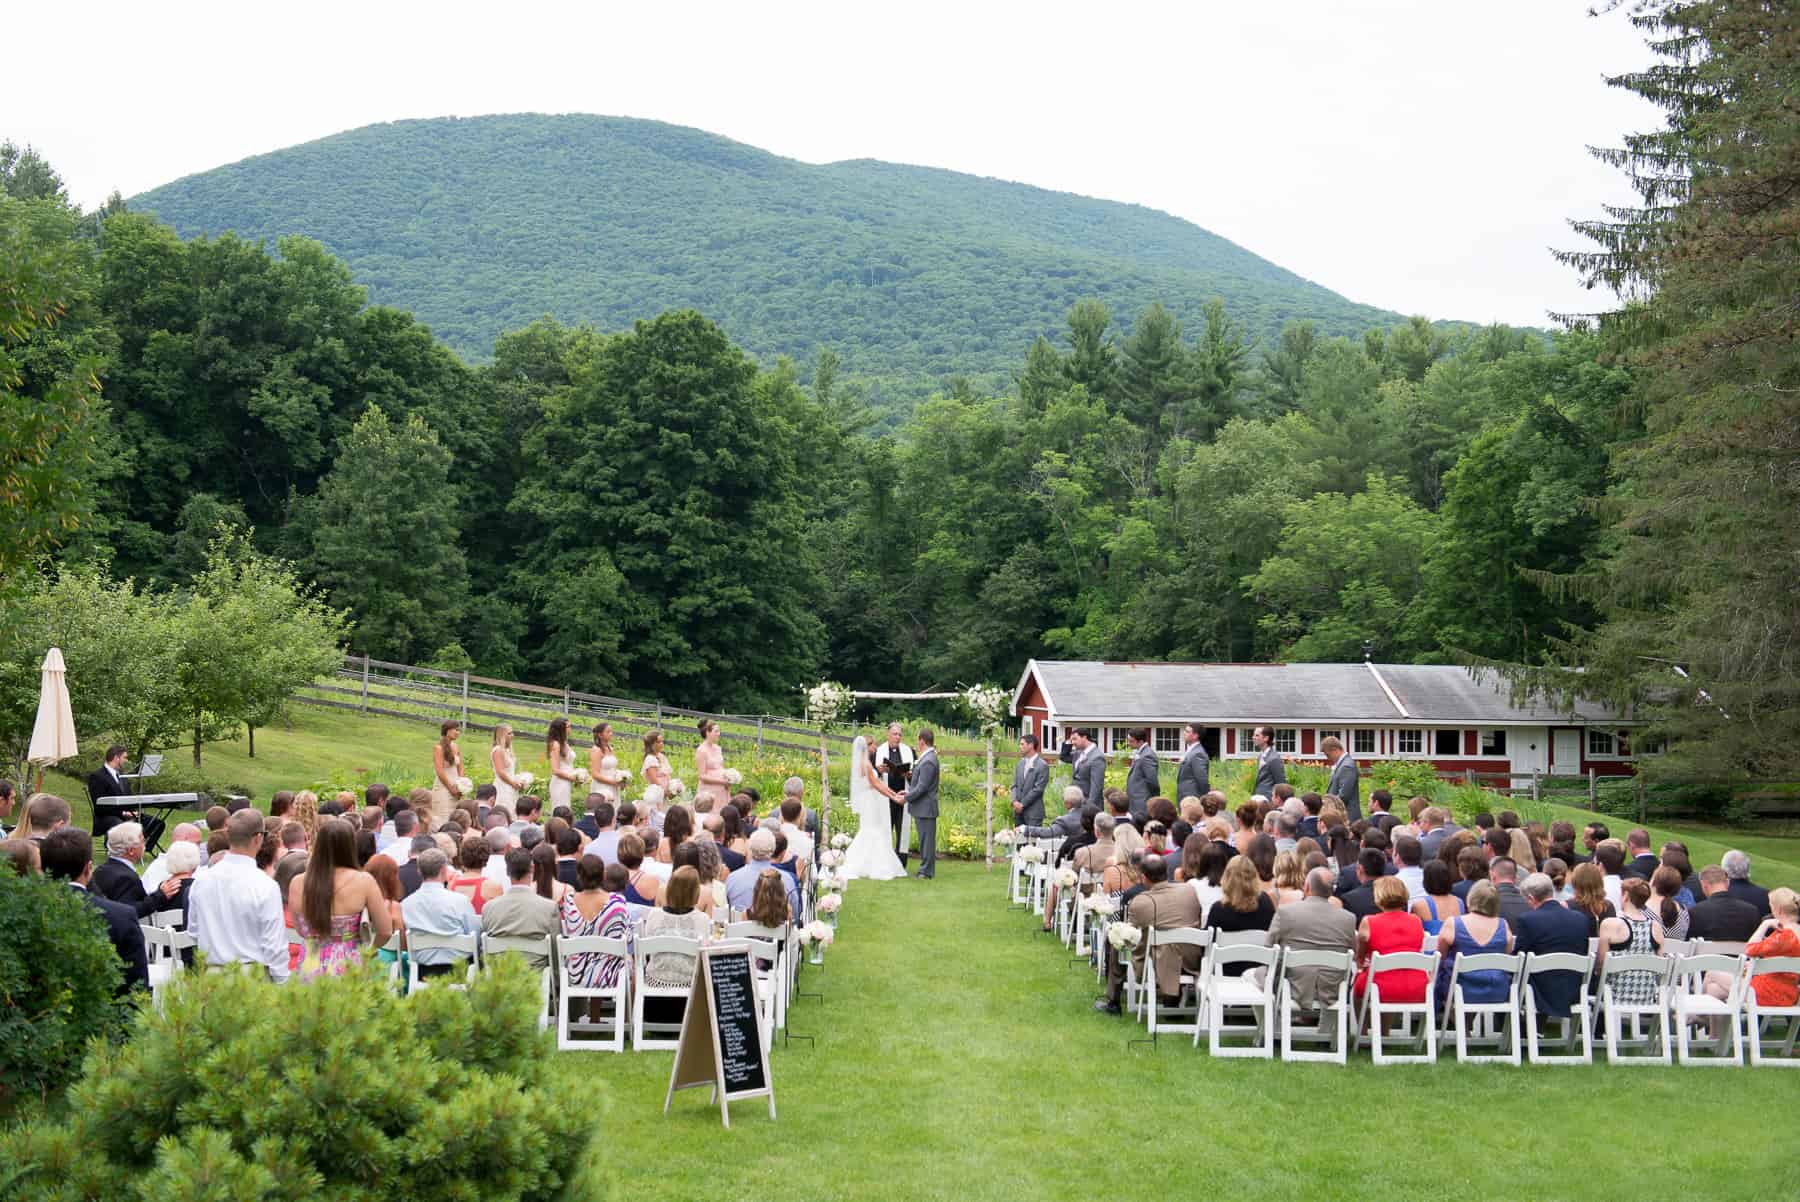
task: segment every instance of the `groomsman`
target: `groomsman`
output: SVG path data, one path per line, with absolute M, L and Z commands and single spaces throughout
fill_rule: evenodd
M 1272 798 L 1277 785 L 1286 783 L 1285 766 L 1280 754 L 1272 745 L 1273 728 L 1258 725 L 1253 732 L 1253 744 L 1257 753 L 1258 765 L 1252 792 L 1254 794 Z
M 1354 824 L 1361 819 L 1359 792 L 1359 772 L 1354 757 L 1346 753 L 1340 740 L 1335 736 L 1328 736 L 1319 746 L 1330 768 L 1326 792 L 1336 796 L 1343 802 L 1349 821 Z
M 1039 741 L 1035 735 L 1026 734 L 1020 738 L 1020 759 L 1016 767 L 1012 787 L 1012 808 L 1016 825 L 1033 826 L 1042 824 L 1044 819 L 1044 794 L 1049 778 L 1048 766 L 1041 757 Z
M 1210 791 L 1209 776 L 1209 758 L 1201 740 L 1203 734 L 1199 724 L 1191 722 L 1183 727 L 1182 736 L 1184 744 L 1183 754 L 1178 769 L 1176 796 L 1177 804 L 1189 797 L 1203 797 Z
M 1068 735 L 1068 746 L 1076 753 L 1073 762 L 1073 784 L 1082 790 L 1086 804 L 1098 811 L 1103 808 L 1105 761 L 1089 731 L 1077 729 Z
M 1126 786 L 1129 810 L 1133 822 L 1141 831 L 1148 821 L 1147 804 L 1150 799 L 1160 795 L 1159 760 L 1151 743 L 1151 733 L 1148 727 L 1131 730 L 1127 736 L 1132 755 Z

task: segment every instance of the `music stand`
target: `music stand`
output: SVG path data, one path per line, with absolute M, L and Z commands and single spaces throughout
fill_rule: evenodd
M 133 792 L 141 792 L 141 783 L 143 779 L 159 775 L 164 757 L 161 753 L 146 753 L 141 760 L 137 773 L 121 774 L 121 779 L 134 781 Z

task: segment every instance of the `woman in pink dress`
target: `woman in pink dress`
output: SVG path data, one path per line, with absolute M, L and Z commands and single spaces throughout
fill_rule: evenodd
M 307 870 L 291 881 L 287 900 L 295 919 L 295 928 L 306 941 L 306 951 L 299 968 L 299 979 L 306 980 L 325 975 L 339 975 L 361 962 L 358 936 L 365 911 L 374 929 L 376 947 L 386 944 L 393 929 L 386 897 L 372 875 L 356 868 L 355 833 L 349 822 L 339 818 L 328 818 L 320 822 L 318 835 L 309 851 Z
M 702 812 L 719 809 L 730 802 L 730 788 L 725 769 L 722 749 L 719 743 L 720 727 L 715 720 L 703 719 L 697 724 L 702 739 L 695 752 L 697 808 Z

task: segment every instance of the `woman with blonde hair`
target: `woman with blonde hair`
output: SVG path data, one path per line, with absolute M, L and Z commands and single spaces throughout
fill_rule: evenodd
M 451 718 L 440 725 L 440 738 L 433 750 L 434 775 L 431 793 L 433 819 L 440 824 L 462 798 L 460 783 L 464 776 L 463 758 L 457 745 L 461 731 L 461 722 Z
M 1274 861 L 1271 880 L 1266 890 L 1276 908 L 1299 901 L 1305 896 L 1303 858 L 1295 851 L 1285 851 L 1277 854 Z
M 1536 870 L 1539 861 L 1529 835 L 1523 828 L 1515 827 L 1510 832 L 1510 842 L 1509 855 L 1518 865 L 1521 878 L 1525 875 Z
M 317 794 L 310 790 L 300 790 L 295 795 L 288 815 L 289 819 L 300 824 L 306 832 L 308 847 L 315 841 L 319 827 L 318 803 Z
M 1567 907 L 1587 916 L 1590 937 L 1597 937 L 1601 922 L 1615 916 L 1615 910 L 1605 893 L 1605 875 L 1600 865 L 1592 861 L 1574 866 L 1568 879 L 1572 894 Z
M 1275 907 L 1270 897 L 1263 889 L 1259 874 L 1247 857 L 1240 855 L 1229 860 L 1221 878 L 1219 898 L 1208 909 L 1205 928 L 1222 932 L 1254 930 L 1267 931 L 1275 916 Z M 1226 967 L 1227 975 L 1241 975 L 1244 964 Z
M 495 725 L 493 732 L 493 745 L 490 751 L 490 763 L 493 771 L 496 795 L 494 804 L 504 808 L 510 813 L 515 812 L 519 794 L 526 786 L 517 773 L 517 761 L 513 746 L 513 728 L 505 722 Z

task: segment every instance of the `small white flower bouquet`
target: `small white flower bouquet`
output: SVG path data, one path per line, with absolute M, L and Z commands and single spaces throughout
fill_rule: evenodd
M 684 795 L 686 787 L 683 781 L 678 778 L 673 778 L 670 783 L 666 791 L 667 797 L 679 797 Z
M 1116 951 L 1123 953 L 1138 946 L 1142 939 L 1142 931 L 1137 927 L 1129 923 L 1121 922 L 1110 924 L 1107 929 L 1107 940 Z
M 578 785 L 586 785 L 590 780 L 590 774 L 586 769 L 577 767 L 573 771 L 573 784 Z
M 1112 895 L 1101 890 L 1097 890 L 1081 899 L 1080 904 L 1090 915 L 1101 916 L 1110 916 L 1118 911 L 1118 900 Z
M 815 921 L 804 928 L 806 935 L 810 936 L 810 942 L 816 943 L 822 947 L 828 947 L 833 944 L 835 937 L 835 931 L 830 925 L 820 921 Z
M 1075 869 L 1068 867 L 1064 867 L 1056 873 L 1055 882 L 1058 888 L 1062 890 L 1072 889 L 1077 885 L 1079 878 Z
M 847 880 L 840 874 L 827 870 L 820 873 L 818 880 L 819 892 L 832 894 L 844 892 Z
M 835 914 L 840 910 L 842 903 L 842 895 L 835 893 L 830 893 L 821 897 L 817 903 L 817 911 L 822 914 Z
M 1042 848 L 1035 845 L 1027 845 L 1018 851 L 1018 858 L 1027 863 L 1035 864 L 1044 862 L 1045 852 Z
M 734 787 L 740 785 L 743 780 L 743 774 L 739 770 L 732 768 L 727 768 L 724 773 L 727 784 Z
M 726 884 L 722 881 L 714 880 L 711 884 L 712 897 L 715 909 L 727 907 L 729 903 Z
M 622 768 L 617 770 L 617 774 L 621 784 L 627 783 L 633 778 L 633 774 L 628 770 Z
M 1004 828 L 994 834 L 995 843 L 1005 846 L 1011 846 L 1017 843 L 1020 837 L 1016 828 Z
M 456 780 L 456 787 L 459 793 L 465 795 L 473 794 L 474 786 L 474 782 L 469 778 L 465 776 L 459 776 Z
M 820 862 L 823 867 L 835 869 L 844 863 L 845 855 L 841 850 L 831 849 L 821 853 Z
M 848 834 L 840 832 L 832 837 L 830 843 L 831 848 L 841 851 L 848 848 L 854 839 Z
M 517 773 L 518 787 L 522 790 L 527 790 L 533 785 L 536 779 L 535 774 L 528 772 Z

